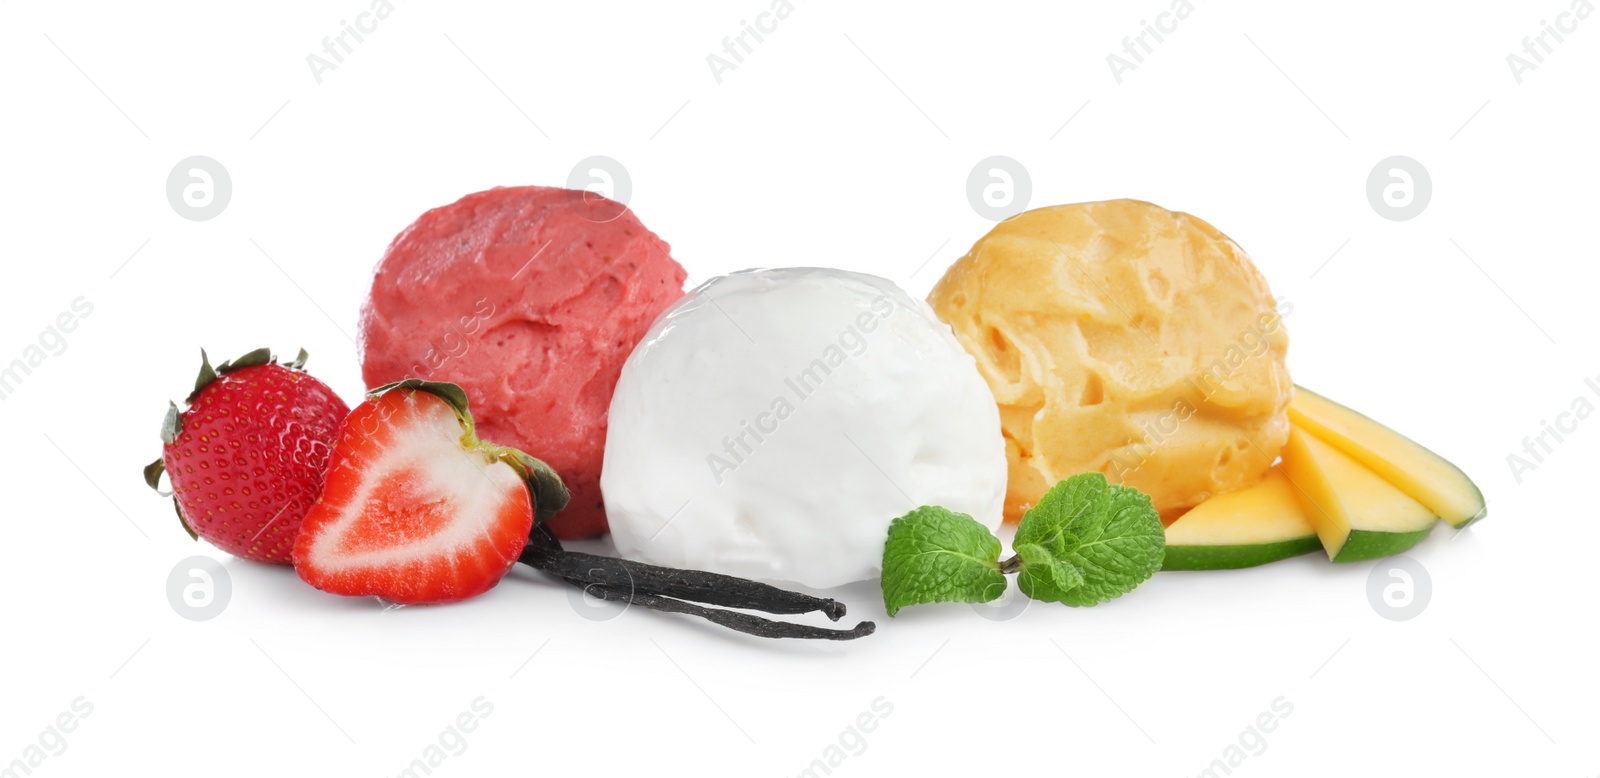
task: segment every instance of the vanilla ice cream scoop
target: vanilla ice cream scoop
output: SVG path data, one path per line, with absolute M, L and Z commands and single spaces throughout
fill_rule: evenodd
M 997 404 L 973 360 L 929 307 L 882 278 L 831 269 L 793 268 L 741 272 L 711 280 L 662 314 L 625 363 L 612 401 L 601 484 L 614 542 L 623 556 L 653 563 L 826 589 L 879 574 L 888 524 L 919 505 L 938 505 L 971 515 L 992 529 L 1000 525 L 1008 467 Z

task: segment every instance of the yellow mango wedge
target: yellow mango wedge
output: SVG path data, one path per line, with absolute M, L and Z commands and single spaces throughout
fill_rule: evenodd
M 1293 485 L 1279 467 L 1273 467 L 1262 482 L 1252 487 L 1211 497 L 1186 513 L 1166 529 L 1166 549 L 1163 570 L 1211 570 L 1253 567 L 1311 552 L 1321 547 L 1317 532 L 1303 511 Z
M 1282 469 L 1296 491 L 1303 511 L 1315 529 L 1329 558 L 1336 563 L 1370 560 L 1402 552 L 1424 539 L 1438 516 L 1433 512 L 1348 455 L 1292 424 L 1289 439 L 1282 453 Z
M 1355 460 L 1457 528 L 1486 516 L 1486 504 L 1481 491 L 1458 467 L 1421 445 L 1357 412 L 1301 387 L 1297 387 L 1289 408 L 1290 421 L 1296 426 Z

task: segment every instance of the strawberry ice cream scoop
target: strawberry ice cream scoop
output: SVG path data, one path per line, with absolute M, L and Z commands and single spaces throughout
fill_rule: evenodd
M 410 378 L 455 382 L 467 390 L 481 439 L 521 449 L 556 469 L 573 495 L 570 504 L 549 523 L 558 538 L 577 538 L 601 535 L 607 528 L 599 484 L 611 396 L 625 359 L 659 313 L 683 296 L 684 269 L 671 258 L 668 245 L 645 227 L 626 206 L 587 192 L 547 187 L 512 187 L 476 193 L 424 214 L 393 241 L 380 263 L 361 316 L 362 375 L 369 388 Z

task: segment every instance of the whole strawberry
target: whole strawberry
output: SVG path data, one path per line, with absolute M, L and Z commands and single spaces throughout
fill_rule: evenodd
M 202 367 L 184 412 L 172 403 L 162 427 L 163 457 L 145 468 L 146 482 L 157 491 L 161 473 L 167 473 L 181 523 L 192 538 L 203 538 L 233 555 L 267 563 L 290 564 L 292 549 L 305 514 L 318 500 L 331 447 L 350 409 L 330 388 L 302 370 L 308 355 L 302 350 L 295 361 L 280 365 L 266 348 L 213 368 L 202 350 Z

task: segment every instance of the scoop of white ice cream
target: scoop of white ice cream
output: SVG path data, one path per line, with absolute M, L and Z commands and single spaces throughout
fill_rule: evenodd
M 927 306 L 880 277 L 829 269 L 793 268 L 741 272 L 711 280 L 662 314 L 626 361 L 611 404 L 601 483 L 612 535 L 621 555 L 648 562 L 825 589 L 879 575 L 888 523 L 918 506 L 938 504 L 998 529 L 1006 486 L 1007 465 L 997 406 L 973 360 Z

